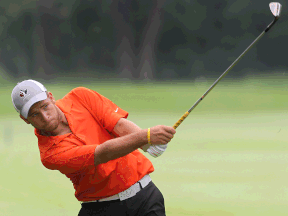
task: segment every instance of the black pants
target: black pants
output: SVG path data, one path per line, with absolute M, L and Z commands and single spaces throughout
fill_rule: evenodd
M 162 194 L 152 181 L 148 185 L 137 193 L 134 197 L 121 201 L 120 200 L 99 202 L 81 203 L 82 207 L 78 215 L 79 216 L 165 216 L 164 198 Z

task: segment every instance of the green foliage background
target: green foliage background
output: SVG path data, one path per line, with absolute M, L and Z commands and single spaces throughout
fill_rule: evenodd
M 287 215 L 288 209 L 287 163 L 288 159 L 287 138 L 287 110 L 288 105 L 287 94 L 287 76 L 283 73 L 274 73 L 274 76 L 260 77 L 252 77 L 240 80 L 223 79 L 178 128 L 176 134 L 165 153 L 159 158 L 155 159 L 147 156 L 153 163 L 156 171 L 151 175 L 153 180 L 165 197 L 167 216 L 195 215 L 200 216 Z M 0 192 L 0 203 L 1 215 L 9 216 L 24 215 L 59 215 L 63 216 L 77 215 L 81 205 L 76 200 L 71 182 L 63 175 L 58 172 L 45 169 L 40 162 L 36 138 L 33 133 L 33 128 L 27 125 L 19 118 L 13 108 L 10 97 L 14 84 L 6 82 L 1 84 L 0 93 L 1 106 L 0 111 L 0 161 L 1 167 Z M 56 99 L 60 99 L 71 89 L 78 86 L 84 86 L 95 90 L 107 97 L 131 114 L 128 118 L 143 128 L 161 124 L 172 126 L 193 104 L 208 88 L 215 80 L 200 80 L 164 82 L 116 82 L 68 81 L 63 79 L 53 83 L 45 83 L 48 90 L 52 92 Z
M 1 65 L 6 68 L 6 72 L 17 78 L 24 76 L 47 78 L 65 76 L 72 73 L 84 76 L 93 74 L 114 77 L 126 77 L 122 73 L 123 65 L 133 69 L 129 72 L 133 79 L 138 79 L 142 76 L 137 68 L 141 66 L 142 49 L 146 47 L 148 41 L 152 48 L 150 63 L 155 69 L 148 74 L 149 78 L 163 80 L 168 78 L 177 79 L 194 78 L 198 76 L 217 77 L 217 71 L 224 71 L 267 26 L 273 19 L 269 6 L 270 0 L 217 0 L 212 2 L 197 0 L 152 0 L 148 1 L 134 0 L 95 1 L 87 0 L 13 0 L 7 1 L 1 0 L 0 5 L 0 43 Z M 273 29 L 266 34 L 246 55 L 245 63 L 240 64 L 232 70 L 240 73 L 232 73 L 233 77 L 244 77 L 253 67 L 253 74 L 269 73 L 273 70 L 287 70 L 286 51 L 280 46 L 286 43 L 288 31 L 286 27 L 287 23 L 286 1 L 278 0 L 283 6 L 281 17 Z M 154 28 L 155 35 L 146 33 L 153 22 L 161 22 L 160 28 Z M 129 64 L 129 59 L 123 59 L 123 52 L 128 53 L 134 64 Z M 130 42 L 124 46 L 119 46 L 126 36 Z M 154 21 L 154 12 L 159 10 L 159 20 Z

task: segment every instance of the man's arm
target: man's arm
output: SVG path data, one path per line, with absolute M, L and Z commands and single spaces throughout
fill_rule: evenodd
M 121 137 L 132 133 L 141 131 L 141 128 L 137 125 L 131 121 L 128 120 L 124 118 L 120 118 L 116 125 L 115 126 L 113 130 L 113 133 Z
M 99 164 L 108 162 L 109 161 L 126 155 L 130 153 L 148 143 L 147 134 L 147 129 L 142 130 L 138 130 L 138 129 L 133 122 L 128 129 L 123 130 L 118 128 L 114 129 L 115 131 L 120 137 L 113 139 L 107 141 L 96 147 L 94 155 L 94 161 L 96 167 Z M 174 128 L 169 126 L 157 125 L 159 126 L 152 127 L 150 131 L 150 136 L 151 144 L 156 145 L 160 145 L 167 144 L 173 137 L 176 132 Z M 135 133 L 131 131 L 137 130 Z M 132 132 L 129 135 L 128 132 Z
M 114 128 L 112 132 L 118 136 L 124 136 L 132 133 L 141 131 L 141 128 L 137 125 L 131 121 L 128 120 L 124 118 L 121 118 L 117 123 Z M 148 144 L 141 146 L 141 149 L 145 152 L 146 152 L 150 145 Z

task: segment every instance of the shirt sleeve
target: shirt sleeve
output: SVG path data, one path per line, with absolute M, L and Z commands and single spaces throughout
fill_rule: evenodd
M 74 173 L 80 171 L 82 171 L 90 166 L 94 166 L 94 155 L 95 149 L 97 145 L 89 145 L 79 146 L 66 140 L 64 140 L 55 145 L 54 145 L 43 155 L 41 157 L 42 164 L 48 169 L 53 170 L 59 170 L 61 173 L 66 174 Z
M 122 118 L 127 118 L 128 114 L 129 113 L 125 111 L 119 107 L 114 103 L 110 100 L 97 92 L 86 88 L 84 87 L 79 87 L 77 88 L 72 90 L 72 93 L 76 95 L 83 100 L 84 103 L 90 108 L 92 113 L 91 114 L 96 116 L 102 126 L 110 132 L 112 132 L 114 127 L 121 117 Z

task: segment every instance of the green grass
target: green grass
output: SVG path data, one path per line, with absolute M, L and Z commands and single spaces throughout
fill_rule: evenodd
M 154 163 L 155 171 L 151 176 L 164 195 L 165 199 L 167 216 L 176 216 L 193 215 L 198 216 L 213 216 L 272 215 L 283 216 L 288 214 L 288 204 L 287 163 L 288 159 L 287 138 L 287 114 L 286 110 L 288 103 L 286 94 L 287 90 L 287 79 L 263 78 L 238 81 L 221 82 L 190 115 L 179 127 L 165 154 L 156 159 L 146 156 Z M 40 162 L 36 138 L 33 133 L 33 128 L 25 124 L 16 114 L 11 104 L 10 93 L 13 86 L 7 85 L 5 89 L 0 87 L 0 100 L 5 102 L 1 105 L 0 124 L 0 161 L 1 165 L 0 202 L 1 215 L 9 216 L 24 215 L 68 215 L 77 215 L 80 205 L 75 198 L 72 184 L 66 177 L 58 172 L 45 169 Z M 96 90 L 111 99 L 121 107 L 130 112 L 129 118 L 141 127 L 146 128 L 159 124 L 172 125 L 179 119 L 208 88 L 214 81 L 210 81 L 201 84 L 180 82 L 167 83 L 98 83 L 92 84 L 74 83 L 64 86 L 52 84 L 46 86 L 52 91 L 57 99 L 61 98 L 69 90 L 80 85 Z
M 139 112 L 150 113 L 148 112 L 184 113 L 202 96 L 215 80 L 210 80 L 198 83 L 191 80 L 191 82 L 178 81 L 152 82 L 111 82 L 104 80 L 100 82 L 91 83 L 91 81 L 74 82 L 68 83 L 63 81 L 59 81 L 54 83 L 45 85 L 49 91 L 53 93 L 56 99 L 60 99 L 70 90 L 78 86 L 84 86 L 97 91 L 110 99 L 118 105 L 132 113 Z M 277 111 L 284 111 L 288 105 L 288 101 L 285 98 L 288 87 L 288 77 L 279 75 L 274 77 L 251 78 L 242 80 L 232 80 L 228 77 L 223 79 L 208 95 L 198 106 L 193 113 L 198 114 L 216 113 L 225 114 L 228 112 L 232 113 L 237 112 L 237 113 Z M 14 111 L 11 107 L 11 94 L 14 84 L 8 83 L 0 89 L 0 100 L 5 102 L 1 105 L 0 114 L 8 114 Z

